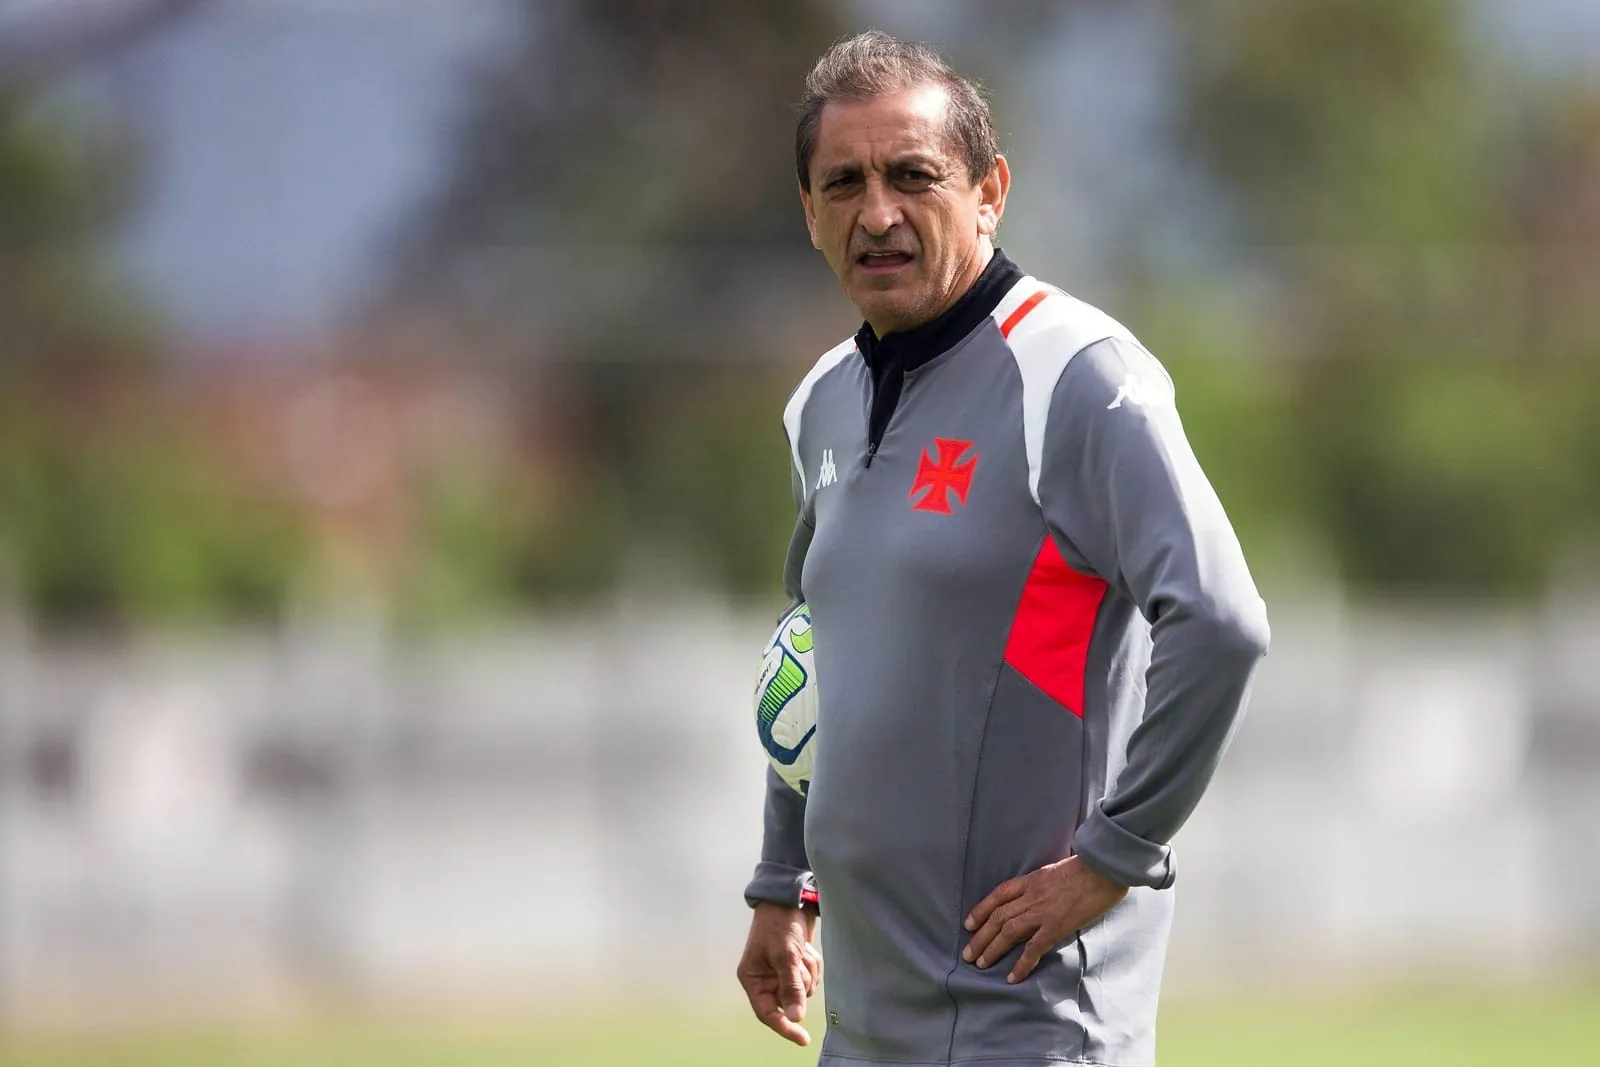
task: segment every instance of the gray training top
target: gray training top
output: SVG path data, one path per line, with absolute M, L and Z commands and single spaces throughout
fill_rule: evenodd
M 1028 276 L 998 253 L 974 289 L 945 316 L 939 349 L 907 363 L 896 405 L 875 410 L 870 330 L 826 353 L 793 394 L 785 414 L 799 517 L 784 573 L 790 595 L 810 602 L 820 694 L 814 777 L 804 798 L 769 772 L 763 852 L 746 898 L 796 905 L 813 890 L 820 895 L 828 1025 L 821 1065 L 1152 1064 L 1156 1006 L 1172 906 L 1173 856 L 1168 843 L 1198 802 L 1232 734 L 1269 635 L 1266 615 L 1227 517 L 1185 439 L 1166 372 L 1125 328 L 1098 310 Z M 1133 891 L 1104 918 L 1055 947 L 1022 983 L 1005 982 L 1021 946 L 983 971 L 961 960 L 965 915 L 999 883 L 1073 854 Z

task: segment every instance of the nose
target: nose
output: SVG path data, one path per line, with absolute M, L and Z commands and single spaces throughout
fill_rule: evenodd
M 885 183 L 879 180 L 871 180 L 867 183 L 858 223 L 872 237 L 884 237 L 903 219 L 898 197 Z

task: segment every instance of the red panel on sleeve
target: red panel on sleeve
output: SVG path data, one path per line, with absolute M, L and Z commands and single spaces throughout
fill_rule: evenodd
M 1003 660 L 1079 718 L 1084 716 L 1086 662 L 1097 612 L 1107 586 L 1103 580 L 1079 574 L 1066 563 L 1052 537 L 1047 535 L 1038 553 L 1019 601 Z

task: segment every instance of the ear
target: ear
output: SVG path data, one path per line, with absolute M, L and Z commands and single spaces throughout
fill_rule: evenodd
M 1003 213 L 1010 185 L 1009 165 L 1003 155 L 997 155 L 995 164 L 979 184 L 980 197 L 978 213 L 978 229 L 980 235 L 992 238 L 996 235 Z
M 817 224 L 813 201 L 808 190 L 803 186 L 799 186 L 799 193 L 802 203 L 809 235 L 814 248 L 820 250 L 821 246 L 817 234 Z

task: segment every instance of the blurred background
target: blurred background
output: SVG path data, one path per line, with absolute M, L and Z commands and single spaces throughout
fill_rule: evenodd
M 763 759 L 748 720 L 757 651 L 782 600 L 777 573 L 793 516 L 779 415 L 789 388 L 859 321 L 807 240 L 793 185 L 793 106 L 807 67 L 836 36 L 872 25 L 935 44 L 989 87 L 1016 181 L 1002 241 L 1019 263 L 1126 321 L 1170 368 L 1192 442 L 1231 513 L 1273 614 L 1275 637 L 1244 731 L 1178 849 L 1184 876 L 1168 974 L 1163 1063 L 1600 1063 L 1600 5 L 1579 0 L 1081 0 L 698 0 L 0 0 L 0 1061 L 35 1064 L 800 1062 L 746 1016 L 732 973 L 748 917 L 739 895 L 758 847 Z

